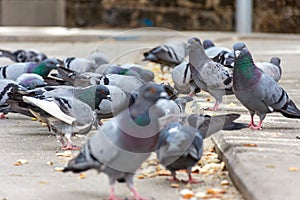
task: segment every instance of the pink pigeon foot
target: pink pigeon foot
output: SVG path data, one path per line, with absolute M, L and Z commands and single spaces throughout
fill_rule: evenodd
M 80 150 L 81 148 L 75 145 L 71 145 L 73 144 L 69 145 L 66 145 L 62 147 L 62 150 Z
M 0 114 L 0 119 L 8 119 L 5 114 Z
M 214 106 L 212 107 L 214 108 L 208 108 L 209 111 L 217 111 L 219 107 L 220 103 L 218 103 L 216 102 Z
M 141 197 L 135 188 L 131 187 L 130 189 L 134 195 L 134 199 L 137 200 L 149 200 L 151 199 Z

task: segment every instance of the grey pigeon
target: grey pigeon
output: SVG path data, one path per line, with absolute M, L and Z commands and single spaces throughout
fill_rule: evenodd
M 280 80 L 282 73 L 282 72 L 280 64 L 281 61 L 279 57 L 272 57 L 270 61 L 271 62 L 255 62 L 255 65 L 262 70 L 262 71 L 270 76 L 277 82 Z
M 189 48 L 189 57 L 190 67 L 192 78 L 195 84 L 202 90 L 206 91 L 216 99 L 216 102 L 214 106 L 211 110 L 217 110 L 219 105 L 222 101 L 223 95 L 228 95 L 233 94 L 232 89 L 232 71 L 220 64 L 213 61 L 205 54 L 203 46 L 201 42 L 198 38 L 191 38 L 188 40 Z
M 6 57 L 10 59 L 15 62 L 36 62 L 38 63 L 48 58 L 47 57 L 44 53 L 43 53 L 36 50 L 17 50 L 13 52 L 6 50 L 0 49 L 0 57 Z
M 51 132 L 55 135 L 62 145 L 62 149 L 75 150 L 80 148 L 73 144 L 70 137 L 78 133 L 80 134 L 84 134 L 88 133 L 91 129 L 93 124 L 93 113 L 91 108 L 86 104 L 81 101 L 74 98 L 64 97 L 55 97 L 44 99 L 39 99 L 32 97 L 24 96 L 23 99 L 24 102 L 29 104 L 28 108 L 33 115 L 40 120 L 47 124 Z
M 80 148 L 72 144 L 71 137 L 75 134 L 87 134 L 91 129 L 94 121 L 93 107 L 100 104 L 102 100 L 109 97 L 108 91 L 106 87 L 102 86 L 97 86 L 91 90 L 79 90 L 69 91 L 74 94 L 72 96 L 66 92 L 62 95 L 58 95 L 61 93 L 58 91 L 53 93 L 56 95 L 45 94 L 37 97 L 23 96 L 23 101 L 27 103 L 27 107 L 33 115 L 39 119 L 47 124 L 52 133 L 54 133 L 59 141 L 62 143 L 63 149 L 75 150 Z
M 39 63 L 32 62 L 20 63 L 16 63 L 9 65 L 0 67 L 0 79 L 4 79 L 4 78 L 8 79 L 15 80 L 21 75 L 25 73 L 34 73 L 39 75 L 43 77 L 43 78 L 47 77 L 51 70 L 55 69 L 62 64 L 61 63 L 60 61 L 54 58 L 49 58 L 44 60 Z
M 233 45 L 235 56 L 235 61 L 233 73 L 233 89 L 236 96 L 239 101 L 250 111 L 251 119 L 249 126 L 252 129 L 258 130 L 262 128 L 262 123 L 265 118 L 267 113 L 275 112 L 279 112 L 286 117 L 291 118 L 300 118 L 300 112 L 293 101 L 289 97 L 285 90 L 279 86 L 277 82 L 271 77 L 262 72 L 258 67 L 254 64 L 252 56 L 244 43 L 238 42 Z M 256 113 L 260 119 L 258 125 L 254 125 L 254 120 L 253 118 Z
M 131 76 L 135 76 L 141 79 L 146 82 L 153 81 L 154 77 L 154 73 L 151 71 L 143 68 L 137 65 L 133 64 L 116 65 L 114 64 L 105 64 L 100 66 L 99 66 L 95 72 L 103 75 L 112 74 L 124 75 Z
M 223 65 L 230 68 L 233 68 L 234 62 L 234 56 L 233 52 L 229 49 L 225 47 L 218 47 L 210 40 L 207 39 L 203 41 L 203 46 L 205 50 L 206 55 L 214 61 Z
M 18 83 L 12 80 L 6 79 L 0 79 L 0 110 L 1 114 L 0 115 L 0 119 L 6 119 L 6 114 L 11 111 L 9 104 L 7 102 L 8 97 L 8 93 L 13 89 L 11 88 L 17 88 L 26 90 L 26 89 L 21 87 Z
M 166 96 L 163 86 L 157 84 L 149 83 L 140 88 L 138 96 L 135 102 L 127 109 L 126 109 L 104 124 L 90 140 L 88 140 L 80 154 L 69 162 L 63 171 L 65 172 L 70 171 L 77 173 L 91 169 L 95 169 L 108 175 L 111 188 L 110 193 L 110 199 L 115 199 L 114 188 L 115 181 L 122 182 L 126 182 L 128 188 L 133 192 L 135 200 L 140 200 L 145 198 L 140 197 L 133 184 L 133 177 L 135 172 L 148 157 L 151 151 L 154 151 L 158 138 L 159 126 L 158 121 L 158 117 L 162 117 L 163 113 L 155 104 L 158 99 Z
M 31 73 L 25 73 L 21 75 L 16 79 L 16 81 L 17 83 L 22 86 L 29 90 L 32 89 L 39 87 L 43 87 L 43 86 L 47 85 L 47 84 L 41 76 L 37 74 Z
M 200 90 L 197 85 L 196 86 L 191 76 L 189 65 L 189 62 L 185 61 L 184 61 L 178 65 L 176 67 L 175 66 L 171 72 L 172 79 L 174 84 L 174 88 L 181 94 L 191 94 L 191 96 L 195 94 L 196 93 L 200 92 Z
M 70 84 L 74 86 L 79 86 L 84 87 L 82 86 L 97 85 L 99 84 L 104 85 L 113 85 L 118 87 L 122 89 L 124 92 L 131 93 L 141 86 L 145 84 L 145 82 L 141 79 L 137 77 L 133 76 L 127 76 L 115 74 L 109 74 L 105 75 L 105 76 L 100 74 L 89 72 L 78 72 L 61 67 L 57 69 L 62 76 L 63 80 L 67 81 Z
M 143 53 L 144 57 L 143 61 L 149 61 L 161 64 L 161 70 L 163 73 L 163 67 L 166 66 L 173 68 L 175 66 L 181 63 L 187 55 L 188 53 L 186 43 L 182 42 L 171 42 L 157 46 L 150 50 L 146 52 Z
M 84 58 L 74 57 L 68 57 L 63 60 L 64 66 L 65 68 L 78 72 L 95 72 L 98 66 L 95 62 Z
M 215 116 L 211 117 L 207 115 L 203 115 L 195 114 L 190 115 L 186 114 L 186 115 L 180 114 L 182 115 L 169 115 L 165 116 L 160 119 L 163 126 L 159 136 L 159 141 L 157 147 L 157 155 L 159 162 L 169 170 L 171 171 L 172 177 L 171 181 L 179 181 L 176 177 L 176 171 L 179 170 L 186 169 L 189 177 L 188 183 L 199 183 L 199 181 L 194 180 L 191 175 L 191 171 L 193 166 L 195 166 L 202 156 L 203 150 L 203 139 L 224 128 L 231 124 L 231 123 L 240 116 L 237 114 L 232 114 Z
M 88 55 L 87 59 L 92 61 L 99 66 L 103 64 L 108 64 L 110 62 L 108 57 L 103 53 L 99 50 L 97 49 L 93 51 Z

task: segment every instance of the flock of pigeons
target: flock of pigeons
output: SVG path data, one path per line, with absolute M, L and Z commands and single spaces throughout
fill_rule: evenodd
M 151 152 L 156 152 L 159 162 L 172 172 L 172 181 L 179 181 L 176 177 L 176 171 L 180 169 L 186 169 L 189 176 L 188 183 L 196 183 L 191 174 L 191 168 L 201 159 L 203 148 L 203 139 L 222 129 L 241 129 L 247 125 L 233 122 L 240 116 L 236 114 L 231 114 L 211 116 L 198 114 L 184 114 L 186 102 L 192 101 L 194 95 L 202 90 L 214 97 L 216 101 L 214 106 L 210 110 L 216 111 L 221 102 L 224 95 L 234 95 L 250 111 L 251 119 L 248 127 L 257 130 L 262 128 L 262 123 L 267 113 L 274 112 L 279 112 L 284 116 L 290 118 L 300 118 L 300 112 L 288 95 L 278 83 L 282 74 L 279 57 L 273 57 L 269 62 L 255 63 L 246 45 L 240 42 L 233 44 L 233 50 L 221 47 L 216 47 L 212 41 L 208 40 L 201 41 L 197 38 L 191 38 L 186 42 L 173 42 L 158 46 L 144 53 L 144 60 L 150 61 L 161 64 L 162 73 L 164 65 L 172 68 L 171 72 L 174 85 L 154 83 L 154 73 L 138 65 L 132 64 L 119 65 L 109 64 L 109 59 L 102 53 L 98 51 L 93 51 L 87 59 L 74 57 L 61 60 L 54 58 L 49 58 L 41 52 L 29 50 L 20 50 L 13 52 L 0 49 L 0 56 L 9 58 L 16 63 L 0 67 L 0 106 L 1 118 L 6 118 L 6 113 L 15 112 L 34 117 L 47 124 L 49 129 L 61 143 L 63 149 L 81 149 L 77 157 L 70 161 L 63 171 L 71 171 L 77 173 L 90 169 L 95 169 L 108 175 L 111 188 L 110 199 L 115 199 L 114 190 L 115 181 L 126 182 L 127 186 L 132 192 L 136 200 L 144 199 L 139 194 L 134 187 L 133 180 L 134 173 L 149 156 Z M 71 138 L 74 134 L 87 134 L 95 125 L 97 132 L 80 148 L 72 143 Z M 260 120 L 256 126 L 253 119 L 255 114 L 259 116 Z M 103 124 L 101 120 L 111 118 Z

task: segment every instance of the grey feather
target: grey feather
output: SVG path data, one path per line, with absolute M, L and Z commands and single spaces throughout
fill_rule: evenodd
M 272 57 L 270 61 L 271 62 L 255 62 L 255 65 L 262 70 L 262 71 L 270 76 L 277 82 L 280 80 L 282 73 L 281 67 L 280 64 L 280 58 L 278 57 Z

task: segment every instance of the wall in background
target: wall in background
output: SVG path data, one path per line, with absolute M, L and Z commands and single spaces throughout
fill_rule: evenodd
M 152 26 L 163 27 L 178 30 L 195 30 L 218 31 L 234 31 L 235 25 L 235 0 L 0 0 L 0 19 L 1 25 L 46 26 L 88 27 L 111 27 L 130 28 Z M 258 32 L 300 33 L 300 0 L 253 0 L 253 31 Z

